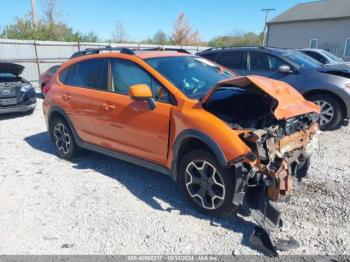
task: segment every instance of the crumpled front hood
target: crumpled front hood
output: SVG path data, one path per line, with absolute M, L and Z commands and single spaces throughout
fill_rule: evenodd
M 0 62 L 0 73 L 7 73 L 12 74 L 17 76 L 21 74 L 23 72 L 24 68 L 24 66 L 17 64 L 12 63 Z
M 207 92 L 201 99 L 202 104 L 206 103 L 217 89 L 224 86 L 227 87 L 231 86 L 245 88 L 243 87 L 253 84 L 261 90 L 268 95 L 272 97 L 277 101 L 277 105 L 273 113 L 277 120 L 285 119 L 312 112 L 320 113 L 319 107 L 313 103 L 304 99 L 304 98 L 301 94 L 288 84 L 284 82 L 260 76 L 246 76 L 244 77 L 240 77 L 227 79 L 222 81 L 218 82 L 216 86 Z

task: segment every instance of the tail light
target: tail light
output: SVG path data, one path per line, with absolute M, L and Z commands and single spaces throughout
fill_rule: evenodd
M 49 91 L 51 87 L 51 85 L 48 85 L 48 84 L 44 86 L 43 89 L 43 94 L 46 95 Z

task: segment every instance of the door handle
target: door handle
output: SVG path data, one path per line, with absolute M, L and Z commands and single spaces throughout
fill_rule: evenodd
M 62 96 L 62 98 L 64 101 L 68 101 L 71 100 L 72 96 L 66 94 Z
M 102 106 L 106 111 L 110 111 L 115 109 L 117 107 L 115 105 L 111 105 L 106 103 L 103 103 Z

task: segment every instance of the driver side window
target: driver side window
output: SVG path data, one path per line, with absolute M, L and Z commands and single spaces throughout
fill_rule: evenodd
M 281 65 L 285 64 L 283 61 L 276 57 L 272 55 L 266 54 L 268 53 L 258 52 L 250 52 L 250 69 L 253 70 L 275 71 L 278 71 L 278 67 Z
M 130 86 L 138 84 L 144 84 L 148 85 L 151 89 L 153 94 L 153 98 L 157 101 L 165 102 L 169 102 L 169 92 L 154 78 L 148 73 L 139 66 L 132 62 L 126 60 L 118 59 L 111 59 L 111 71 L 112 77 L 111 86 L 112 92 L 128 95 L 129 90 Z

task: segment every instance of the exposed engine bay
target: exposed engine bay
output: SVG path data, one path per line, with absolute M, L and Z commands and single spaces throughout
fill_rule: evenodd
M 229 124 L 236 129 L 255 129 L 268 127 L 276 123 L 271 113 L 277 102 L 272 98 L 255 87 L 252 83 L 251 85 L 244 88 L 238 87 L 227 87 L 229 88 L 222 87 L 216 91 L 206 105 L 206 110 L 212 113 Z
M 215 91 L 205 105 L 206 110 L 212 113 L 224 121 L 232 128 L 240 132 L 240 137 L 251 150 L 247 155 L 235 159 L 231 164 L 235 170 L 236 179 L 234 203 L 249 208 L 254 219 L 267 232 L 275 228 L 279 228 L 283 226 L 280 212 L 274 202 L 288 200 L 293 190 L 298 190 L 301 181 L 307 174 L 310 162 L 310 152 L 311 141 L 318 131 L 318 113 L 310 112 L 287 118 L 277 119 L 275 112 L 278 102 L 275 98 L 267 94 L 252 83 L 242 86 L 222 86 Z

